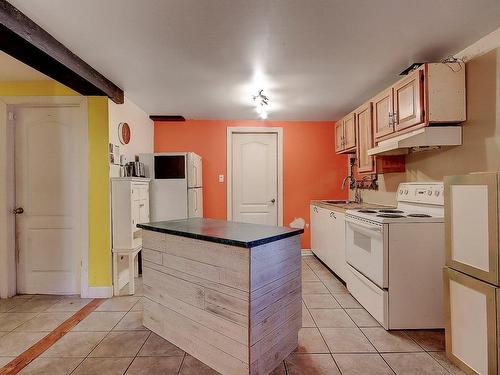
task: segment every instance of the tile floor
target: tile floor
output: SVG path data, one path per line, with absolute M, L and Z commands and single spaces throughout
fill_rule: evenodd
M 447 360 L 444 353 L 444 333 L 440 331 L 407 331 L 387 332 L 366 312 L 348 292 L 344 285 L 337 279 L 313 256 L 305 256 L 303 260 L 303 327 L 299 333 L 299 346 L 272 375 L 326 374 L 359 375 L 395 374 L 399 375 L 458 374 L 463 373 Z M 25 368 L 20 374 L 55 375 L 113 375 L 160 374 L 211 375 L 217 373 L 172 344 L 146 329 L 141 323 L 142 313 L 142 287 L 139 279 L 136 296 L 117 297 L 107 300 L 71 331 Z M 90 301 L 74 297 L 30 296 L 18 296 L 9 300 L 0 300 L 0 367 L 21 353 Z

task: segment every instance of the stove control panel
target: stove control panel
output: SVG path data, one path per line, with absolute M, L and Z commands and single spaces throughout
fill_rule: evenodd
M 401 183 L 398 188 L 397 199 L 400 202 L 406 202 L 427 204 L 436 205 L 444 205 L 444 187 L 442 182 L 430 182 L 428 183 Z

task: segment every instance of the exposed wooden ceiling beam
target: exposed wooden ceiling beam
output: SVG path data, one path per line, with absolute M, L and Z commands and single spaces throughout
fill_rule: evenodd
M 184 117 L 179 115 L 150 115 L 149 118 L 154 121 L 173 122 L 182 122 L 186 121 Z
M 124 91 L 98 72 L 16 8 L 4 0 L 0 0 L 0 49 L 6 53 L 83 95 L 105 95 L 118 104 L 122 104 L 124 100 Z

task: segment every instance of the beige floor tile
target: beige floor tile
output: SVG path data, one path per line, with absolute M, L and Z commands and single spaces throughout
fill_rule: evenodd
M 134 358 L 87 358 L 82 362 L 72 374 L 73 375 L 123 375 L 130 364 Z M 148 373 L 143 373 L 146 375 Z
M 85 299 L 72 297 L 70 298 L 66 298 L 59 301 L 55 304 L 50 307 L 45 311 L 49 312 L 74 312 L 78 311 L 87 305 L 93 299 Z
M 14 299 L 19 299 L 28 300 L 33 298 L 34 296 L 35 295 L 23 294 L 18 294 L 11 298 Z
M 416 352 L 423 351 L 404 331 L 387 331 L 381 327 L 372 327 L 370 328 L 362 328 L 363 333 L 367 336 L 370 341 L 376 348 L 380 352 Z
M 379 354 L 334 354 L 334 358 L 343 375 L 393 375 L 395 374 Z
M 445 335 L 444 330 L 410 330 L 405 332 L 423 348 L 427 351 L 445 351 Z
M 141 297 L 129 296 L 125 296 L 121 297 L 114 297 L 107 300 L 96 309 L 96 311 L 121 311 L 128 312 L 137 302 Z
M 345 285 L 337 279 L 331 278 L 327 279 L 324 279 L 323 282 L 327 288 L 331 293 L 348 293 L 348 291 Z
M 140 298 L 135 304 L 130 311 L 143 311 L 143 298 Z
M 346 312 L 356 324 L 359 327 L 377 327 L 381 325 L 364 309 L 345 309 Z
M 90 355 L 90 357 L 135 357 L 148 337 L 150 333 L 146 331 L 123 331 L 121 332 L 110 332 L 99 345 L 94 349 Z
M 8 331 L 0 331 L 0 337 L 1 337 L 9 333 Z
M 307 354 L 293 353 L 285 359 L 288 375 L 303 375 L 307 374 L 322 375 L 341 375 L 331 355 L 329 354 Z
M 133 312 L 131 311 L 127 313 L 113 329 L 113 331 L 148 331 L 147 327 L 143 327 L 142 320 L 143 313 L 140 311 L 135 311 Z
M 18 374 L 25 375 L 68 375 L 82 362 L 83 358 L 41 358 L 39 357 L 32 362 Z
M 9 313 L 0 314 L 0 331 L 11 331 L 28 321 L 36 316 L 36 313 L 13 313 L 9 312 Z
M 107 332 L 69 332 L 40 356 L 45 357 L 86 357 L 99 343 L 102 339 L 106 336 Z
M 69 312 L 55 312 L 51 313 L 41 313 L 36 316 L 32 319 L 23 324 L 16 328 L 16 331 L 30 332 L 50 332 L 56 328 L 65 321 L 71 317 L 73 313 Z
M 28 299 L 15 298 L 12 298 L 8 299 L 1 299 L 0 302 L 0 313 L 2 313 L 7 312 L 11 310 L 15 307 L 26 302 L 27 300 Z
M 320 281 L 320 280 L 316 274 L 308 267 L 302 269 L 302 281 Z
M 449 373 L 435 360 L 427 353 L 386 353 L 381 355 L 387 362 L 397 375 L 449 375 Z
M 355 323 L 352 320 L 343 309 L 309 309 L 310 312 L 318 328 L 319 327 L 344 328 L 356 327 Z
M 4 366 L 17 357 L 0 357 L 0 368 Z
M 23 352 L 41 339 L 46 335 L 46 332 L 10 332 L 10 333 L 0 338 L 0 356 L 17 356 Z
M 112 330 L 115 325 L 121 320 L 126 313 L 124 312 L 99 312 L 95 311 L 90 314 L 76 326 L 71 330 L 75 332 L 84 331 L 89 332 L 94 331 L 96 332 L 101 331 L 103 332 Z
M 341 306 L 346 309 L 349 308 L 362 308 L 362 306 L 348 293 L 341 293 L 337 294 L 333 294 L 334 298 L 338 301 Z
M 320 331 L 332 353 L 365 353 L 376 352 L 376 350 L 366 337 L 363 334 L 359 328 L 321 328 Z
M 430 352 L 429 354 L 442 366 L 449 372 L 454 375 L 465 375 L 465 372 L 464 372 L 447 358 L 445 352 Z
M 318 281 L 303 281 L 302 284 L 302 293 L 303 295 L 308 294 L 328 294 L 330 293 L 326 287 L 322 282 Z
M 186 355 L 182 364 L 181 369 L 179 373 L 181 375 L 219 375 L 219 373 L 203 363 L 190 355 Z
M 173 344 L 154 333 L 150 335 L 141 349 L 138 356 L 151 356 L 149 357 L 158 356 L 166 357 L 169 356 L 183 356 L 185 352 Z
M 306 307 L 304 303 L 302 303 L 302 327 L 316 327 L 316 325 L 311 315 Z
M 295 352 L 306 353 L 329 353 L 329 350 L 317 328 L 301 328 L 298 334 L 298 346 Z
M 283 362 L 275 368 L 269 375 L 286 375 L 286 372 L 284 362 Z
M 181 357 L 136 357 L 128 369 L 125 375 L 139 375 L 143 374 L 154 375 L 176 375 L 179 369 L 183 358 Z
M 303 297 L 304 302 L 309 309 L 316 308 L 341 308 L 337 301 L 329 294 L 304 294 Z
M 43 296 L 43 298 L 40 296 L 36 296 L 31 299 L 13 308 L 10 312 L 43 312 L 58 302 L 59 298 L 54 298 Z

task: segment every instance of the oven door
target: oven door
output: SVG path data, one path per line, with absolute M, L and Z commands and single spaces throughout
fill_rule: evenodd
M 350 216 L 346 217 L 346 260 L 348 264 L 379 287 L 384 289 L 388 288 L 388 226 L 382 224 L 360 219 Z

